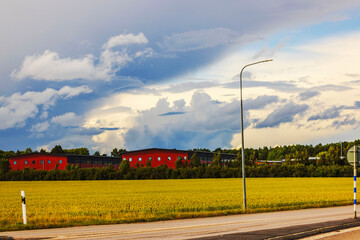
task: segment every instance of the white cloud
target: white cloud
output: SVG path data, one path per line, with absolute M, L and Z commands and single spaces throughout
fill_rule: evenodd
M 124 136 L 126 132 L 126 130 L 122 129 L 115 131 L 104 131 L 103 133 L 96 135 L 92 137 L 92 141 L 94 142 L 93 147 L 94 150 L 98 150 L 102 152 L 110 152 L 115 148 L 125 148 L 124 141 Z
M 126 48 L 116 51 L 110 49 L 117 46 L 127 46 L 133 44 L 146 44 L 148 41 L 142 32 L 137 35 L 131 34 L 123 34 L 110 38 L 108 42 L 103 45 L 104 50 L 102 51 L 98 60 L 91 54 L 87 55 L 82 58 L 61 58 L 58 53 L 47 49 L 43 54 L 37 54 L 25 57 L 24 61 L 19 69 L 13 70 L 10 76 L 15 79 L 22 80 L 20 79 L 30 78 L 35 80 L 58 81 L 63 81 L 80 79 L 91 80 L 110 80 L 115 77 L 115 73 L 125 66 L 127 63 L 132 62 L 134 58 L 145 57 L 150 57 L 155 53 L 150 47 L 142 51 L 138 51 L 129 57 Z
M 62 115 L 56 116 L 51 119 L 51 122 L 59 125 L 65 127 L 78 126 L 80 125 L 82 121 L 81 117 L 76 115 L 76 114 L 72 112 L 69 112 Z
M 107 49 L 118 46 L 125 46 L 135 44 L 147 44 L 148 42 L 148 40 L 143 33 L 140 32 L 140 33 L 136 35 L 132 34 L 122 34 L 115 36 L 111 37 L 103 46 L 103 48 Z
M 130 149 L 162 146 L 170 148 L 174 147 L 186 149 L 194 147 L 202 147 L 207 146 L 211 148 L 229 146 L 232 134 L 239 130 L 240 123 L 239 120 L 239 102 L 235 101 L 227 103 L 219 103 L 211 98 L 208 94 L 200 92 L 195 92 L 187 106 L 185 101 L 181 99 L 175 101 L 171 104 L 167 99 L 163 98 L 159 99 L 156 105 L 150 109 L 146 110 L 140 112 L 137 121 L 133 127 L 127 129 L 127 131 L 124 135 L 125 146 Z
M 34 118 L 38 113 L 41 105 L 44 111 L 45 111 L 55 104 L 58 99 L 66 99 L 84 93 L 88 93 L 92 91 L 86 86 L 82 86 L 74 88 L 66 86 L 58 90 L 48 88 L 41 92 L 30 91 L 23 94 L 15 93 L 9 97 L 0 97 L 0 120 L 2 124 L 0 125 L 0 129 L 6 129 L 14 127 L 20 127 L 24 126 L 27 119 Z M 40 118 L 44 119 L 44 114 L 41 114 Z M 35 128 L 41 129 L 41 126 L 36 126 Z
M 21 67 L 19 70 L 15 70 L 11 73 L 11 77 L 17 79 L 22 79 L 30 77 L 30 78 L 39 80 L 58 81 L 64 80 L 83 79 L 94 79 L 96 76 L 96 69 L 94 65 L 94 56 L 88 55 L 83 58 L 76 59 L 66 58 L 60 58 L 58 53 L 47 50 L 41 55 L 37 55 L 29 56 L 25 57 Z
M 134 56 L 135 58 L 144 57 L 148 58 L 154 56 L 156 54 L 155 51 L 151 48 L 146 48 L 145 50 L 136 52 Z
M 60 145 L 65 149 L 69 149 L 76 148 L 80 147 L 93 148 L 94 144 L 93 140 L 92 142 L 92 137 L 88 135 L 79 135 L 74 134 L 70 135 L 67 135 L 59 139 L 52 141 L 45 145 L 38 146 L 36 149 L 38 150 L 42 148 L 45 149 L 50 150 L 56 145 Z
M 132 60 L 127 54 L 126 52 L 113 51 L 106 49 L 101 53 L 100 62 L 99 64 L 95 64 L 95 57 L 91 55 L 88 55 L 83 58 L 76 59 L 66 58 L 60 58 L 58 53 L 47 50 L 41 55 L 26 56 L 20 70 L 15 70 L 11 73 L 11 77 L 15 79 L 19 79 L 31 78 L 36 80 L 59 81 L 80 79 L 93 80 L 110 80 L 116 71 Z
M 36 125 L 33 125 L 30 131 L 33 132 L 38 133 L 46 131 L 49 127 L 50 125 L 48 121 L 45 121 L 45 122 L 34 124 Z
M 73 87 L 65 86 L 63 87 L 57 92 L 61 95 L 66 99 L 69 98 L 76 96 L 80 94 L 87 93 L 91 93 L 92 91 L 88 86 L 84 85 L 82 86 L 77 87 Z

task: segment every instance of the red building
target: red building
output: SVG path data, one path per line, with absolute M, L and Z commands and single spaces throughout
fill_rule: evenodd
M 189 156 L 188 151 L 179 150 L 173 149 L 166 149 L 152 148 L 150 149 L 146 149 L 133 151 L 122 153 L 122 160 L 126 160 L 129 161 L 131 167 L 136 167 L 137 163 L 141 166 L 146 166 L 146 163 L 149 159 L 151 162 L 151 166 L 156 167 L 162 165 L 167 165 L 168 167 L 175 168 L 175 164 L 176 160 L 181 159 L 188 162 Z
M 31 153 L 29 154 L 21 155 L 10 157 L 9 158 L 9 159 L 11 170 L 21 170 L 27 168 L 29 168 L 39 170 L 50 170 L 55 169 L 56 165 L 58 170 L 59 169 L 65 169 L 65 168 L 67 164 L 67 156 L 65 155 L 52 154 L 40 153 Z
M 146 149 L 127 152 L 122 153 L 121 157 L 96 156 L 90 155 L 55 154 L 47 153 L 33 153 L 9 157 L 9 159 L 11 170 L 21 170 L 27 168 L 39 170 L 65 169 L 67 165 L 77 165 L 81 168 L 105 167 L 111 164 L 113 166 L 117 169 L 123 160 L 129 161 L 131 167 L 146 166 L 146 161 L 151 160 L 151 166 L 155 168 L 161 165 L 166 165 L 171 168 L 176 168 L 176 161 L 180 159 L 188 163 L 190 158 L 195 153 L 201 164 L 209 165 L 212 163 L 214 156 L 214 152 L 188 151 L 172 149 L 149 148 L 151 149 Z M 231 154 L 221 153 L 221 159 L 223 160 L 224 164 L 235 159 L 237 155 Z
M 111 164 L 117 169 L 121 162 L 121 158 L 102 156 L 78 155 L 64 155 L 60 154 L 40 153 L 31 153 L 27 154 L 9 157 L 9 159 L 11 170 L 20 170 L 28 168 L 39 170 L 51 170 L 56 168 L 60 170 L 65 169 L 67 165 L 78 165 L 82 168 L 101 167 L 105 167 Z

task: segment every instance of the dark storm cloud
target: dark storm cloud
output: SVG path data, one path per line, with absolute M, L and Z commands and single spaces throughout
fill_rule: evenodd
M 309 117 L 308 121 L 321 120 L 332 119 L 336 118 L 340 116 L 340 111 L 341 107 L 333 107 L 331 108 L 326 110 L 320 113 L 314 115 L 310 117 Z
M 270 89 L 286 92 L 291 92 L 298 91 L 299 89 L 294 83 L 285 81 L 267 82 L 263 81 L 243 80 L 243 88 L 251 88 L 264 87 Z M 228 88 L 239 88 L 239 81 L 234 81 L 236 82 L 231 82 L 223 85 L 223 87 Z
M 257 98 L 253 99 L 249 99 L 245 100 L 243 105 L 245 110 L 256 109 L 261 109 L 265 107 L 266 105 L 278 102 L 279 100 L 280 99 L 276 96 L 269 96 L 265 95 L 263 96 L 258 96 Z
M 345 91 L 353 89 L 353 88 L 347 86 L 341 85 L 327 84 L 329 85 L 323 85 L 311 88 L 310 90 L 315 91 Z
M 265 120 L 261 122 L 256 125 L 256 128 L 261 128 L 274 127 L 278 126 L 282 123 L 290 122 L 293 121 L 294 117 L 298 114 L 305 112 L 309 107 L 308 105 L 304 104 L 299 105 L 291 102 L 277 109 L 268 115 Z
M 309 90 L 304 92 L 303 92 L 299 94 L 300 101 L 301 100 L 307 100 L 314 97 L 319 95 L 321 93 L 317 91 L 313 91 Z
M 159 116 L 164 116 L 179 115 L 186 114 L 186 112 L 166 112 L 168 113 L 159 114 Z
M 349 116 L 348 116 L 343 120 L 335 120 L 332 125 L 334 127 L 338 129 L 339 128 L 343 126 L 350 125 L 354 125 L 360 122 L 356 120 L 356 119 Z

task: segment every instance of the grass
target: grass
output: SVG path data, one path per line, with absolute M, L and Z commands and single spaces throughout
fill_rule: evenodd
M 242 206 L 242 179 L 187 179 L 185 180 L 163 180 L 75 181 L 0 182 L 0 231 L 57 227 L 98 224 L 121 223 L 212 216 L 243 213 Z M 334 206 L 351 204 L 353 195 L 352 178 L 248 178 L 247 183 L 247 200 L 248 208 L 247 213 L 316 207 Z M 21 189 L 25 191 L 27 207 L 28 225 L 22 225 L 22 214 L 20 194 Z

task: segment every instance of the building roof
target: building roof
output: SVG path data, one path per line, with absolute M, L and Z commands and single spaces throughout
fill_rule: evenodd
M 149 149 L 144 149 L 129 151 L 123 153 L 125 154 L 130 153 L 134 153 L 148 151 L 169 151 L 184 152 L 189 152 L 186 150 L 171 149 L 155 148 L 147 148 Z
M 35 155 L 52 156 L 58 156 L 75 157 L 79 157 L 96 158 L 109 158 L 114 159 L 121 158 L 121 157 L 103 156 L 86 155 L 72 154 L 62 154 L 46 153 L 32 152 L 34 153 L 21 154 L 19 155 L 9 156 L 9 158 L 17 158 L 27 156 Z
M 9 156 L 9 158 L 15 158 L 27 156 L 36 155 L 51 156 L 65 156 L 65 154 L 57 154 L 47 153 L 31 152 L 33 153 L 21 154 L 15 155 L 13 156 Z

